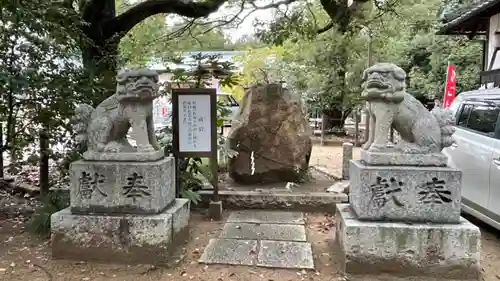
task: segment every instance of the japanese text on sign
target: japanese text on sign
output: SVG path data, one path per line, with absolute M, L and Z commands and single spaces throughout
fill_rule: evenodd
M 178 101 L 179 103 L 179 152 L 207 152 L 211 151 L 211 128 L 210 95 L 179 95 Z

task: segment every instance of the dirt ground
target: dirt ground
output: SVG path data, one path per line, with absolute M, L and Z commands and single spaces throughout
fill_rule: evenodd
M 313 242 L 317 271 L 305 271 L 268 269 L 253 267 L 218 265 L 204 265 L 197 262 L 204 248 L 208 243 L 209 239 L 217 236 L 223 225 L 222 222 L 212 222 L 206 219 L 204 214 L 193 212 L 190 223 L 191 240 L 176 254 L 176 258 L 182 257 L 178 265 L 170 268 L 157 268 L 145 265 L 133 266 L 95 264 L 71 261 L 55 261 L 50 258 L 50 249 L 48 243 L 39 243 L 24 232 L 22 222 L 3 221 L 0 230 L 0 240 L 5 241 L 0 248 L 0 280 L 24 280 L 28 281 L 67 280 L 118 280 L 122 281 L 171 280 L 221 281 L 226 280 L 242 281 L 267 280 L 283 281 L 294 280 L 332 280 L 331 277 L 339 275 L 332 259 L 333 255 L 329 249 L 333 240 L 333 221 L 330 217 L 320 214 L 308 215 L 308 237 Z M 226 218 L 229 212 L 225 212 Z
M 342 167 L 342 158 L 343 154 L 341 145 L 325 146 L 315 145 L 314 144 L 310 161 L 310 165 L 317 166 L 321 166 L 326 168 L 330 172 L 336 175 L 341 175 Z M 359 159 L 360 155 L 360 148 L 354 146 L 353 151 L 353 159 Z
M 316 170 L 311 168 L 306 178 L 304 178 L 304 182 L 299 183 L 297 188 L 291 188 L 290 191 L 293 192 L 304 192 L 305 189 L 308 192 L 325 192 L 329 186 L 330 186 L 337 181 L 330 176 L 328 176 Z M 257 185 L 253 185 L 249 186 L 236 183 L 231 179 L 227 173 L 223 174 L 219 174 L 219 189 L 222 190 L 254 191 L 259 190 L 264 190 L 269 191 L 276 190 L 283 191 L 286 187 L 286 183 L 278 183 Z
M 193 211 L 190 220 L 190 239 L 174 256 L 173 260 L 179 261 L 167 268 L 144 265 L 133 266 L 87 263 L 75 261 L 53 260 L 50 254 L 50 244 L 46 241 L 40 241 L 26 232 L 25 218 L 21 217 L 10 219 L 0 217 L 0 281 L 108 281 L 180 281 L 184 280 L 207 281 L 300 281 L 304 280 L 319 281 L 325 281 L 346 280 L 341 275 L 334 245 L 333 247 L 335 223 L 332 217 L 322 213 L 306 214 L 307 234 L 308 240 L 312 243 L 316 271 L 274 269 L 254 267 L 219 265 L 205 265 L 197 262 L 210 238 L 216 238 L 223 226 L 223 221 L 217 222 L 208 220 L 205 214 L 198 211 Z M 482 231 L 482 259 L 481 263 L 483 274 L 482 280 L 489 281 L 495 281 L 500 280 L 500 233 L 480 224 Z M 330 170 L 337 170 L 341 169 L 342 147 L 322 146 L 314 146 L 310 165 L 321 165 Z M 359 149 L 355 149 L 354 158 L 359 158 Z M 226 210 L 224 220 L 230 212 Z
M 307 280 L 324 281 L 345 280 L 340 273 L 333 244 L 335 223 L 332 217 L 324 214 L 306 214 L 308 240 L 312 242 L 316 271 L 273 269 L 254 267 L 199 264 L 197 261 L 210 238 L 217 237 L 224 223 L 206 220 L 206 215 L 198 212 L 193 212 L 190 221 L 190 229 L 191 239 L 174 255 L 180 261 L 169 268 L 163 268 L 144 265 L 133 266 L 98 264 L 73 261 L 51 260 L 50 255 L 50 244 L 35 239 L 25 232 L 24 223 L 18 220 L 0 220 L 0 280 L 25 281 L 102 281 L 106 280 L 117 281 L 164 281 L 179 280 L 212 281 L 276 281 Z M 498 233 L 483 229 L 482 254 L 483 280 L 492 281 L 500 279 L 500 244 Z M 225 218 L 230 213 L 226 211 Z

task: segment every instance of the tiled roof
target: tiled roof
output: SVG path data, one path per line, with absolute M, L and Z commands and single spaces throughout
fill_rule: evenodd
M 500 0 L 484 0 L 478 1 L 474 5 L 466 7 L 462 9 L 451 19 L 441 26 L 440 30 L 445 30 L 457 25 L 487 10 L 495 5 L 500 3 Z

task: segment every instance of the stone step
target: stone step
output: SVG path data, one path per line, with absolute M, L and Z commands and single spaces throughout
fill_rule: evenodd
M 299 212 L 270 211 L 264 210 L 244 210 L 240 211 L 233 211 L 230 215 L 227 220 L 228 223 L 256 223 L 279 224 L 291 224 L 304 225 L 305 223 L 303 213 Z
M 304 215 L 300 212 L 268 211 L 245 210 L 241 211 L 232 211 L 221 233 L 219 238 L 211 239 L 198 262 L 209 264 L 219 264 L 242 265 L 266 267 L 302 269 L 314 269 L 314 264 L 311 244 L 307 242 Z
M 219 238 L 217 239 L 211 239 L 208 245 L 205 249 L 199 261 L 200 263 L 211 264 L 219 264 L 242 265 L 266 267 L 279 268 L 308 269 L 314 269 L 311 243 L 306 242 L 274 241 L 270 240 L 247 240 Z
M 238 223 L 226 223 L 220 235 L 221 238 L 240 239 L 267 240 L 289 241 L 306 242 L 306 233 L 303 225 L 275 224 Z

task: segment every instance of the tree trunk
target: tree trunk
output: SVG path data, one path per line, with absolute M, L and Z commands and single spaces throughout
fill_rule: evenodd
M 335 71 L 335 76 L 331 81 L 336 81 L 335 86 L 336 93 L 335 94 L 338 98 L 333 105 L 335 108 L 324 110 L 324 114 L 328 117 L 326 127 L 327 129 L 336 127 L 342 129 L 348 114 L 343 113 L 348 113 L 345 107 L 345 100 L 347 91 L 346 78 L 346 71 L 348 63 L 348 59 L 349 51 L 346 44 L 340 44 L 340 48 L 336 53 L 337 59 L 339 62 L 337 71 Z M 342 42 L 349 40 L 346 38 L 352 18 L 347 0 L 321 0 L 320 2 L 334 24 L 332 25 L 337 27 L 337 31 L 342 35 Z
M 98 1 L 88 1 L 85 5 L 85 10 L 82 12 L 83 20 L 89 24 L 82 29 L 84 33 L 90 42 L 83 42 L 81 46 L 83 64 L 88 74 L 90 80 L 95 84 L 97 88 L 92 97 L 94 107 L 115 92 L 115 80 L 117 69 L 119 55 L 118 46 L 121 36 L 112 32 L 105 32 L 107 27 L 106 24 L 116 17 L 115 0 L 100 0 Z
M 346 41 L 350 41 L 346 37 L 348 32 L 349 26 L 351 20 L 350 13 L 346 13 L 339 21 L 338 29 L 342 36 L 341 40 L 344 42 L 341 44 L 339 49 L 338 58 L 340 66 L 337 72 L 337 76 L 339 88 L 339 97 L 340 103 L 342 110 L 340 113 L 340 123 L 338 127 L 343 131 L 345 121 L 351 110 L 351 109 L 348 110 L 345 106 L 345 100 L 348 89 L 347 90 L 346 76 L 346 72 L 348 65 L 349 51 L 347 47 Z M 347 5 L 347 0 L 342 4 Z M 343 7 L 348 10 L 347 6 Z
M 82 46 L 83 64 L 88 73 L 90 80 L 96 83 L 96 89 L 93 94 L 93 105 L 94 107 L 101 103 L 105 99 L 110 96 L 115 92 L 116 86 L 117 63 L 118 53 L 118 43 L 110 43 L 108 44 L 100 42 L 95 42 L 95 45 L 91 46 Z
M 92 94 L 94 107 L 107 97 L 114 93 L 115 89 L 115 79 L 118 63 L 118 45 L 121 38 L 135 26 L 149 17 L 158 14 L 174 14 L 191 18 L 199 18 L 208 16 L 219 9 L 227 0 L 196 1 L 198 2 L 177 0 L 135 1 L 133 6 L 119 15 L 116 14 L 115 0 L 87 0 L 83 1 L 79 1 L 79 7 L 78 11 L 81 15 L 83 20 L 86 24 L 81 27 L 89 42 L 85 42 L 80 46 L 82 53 L 84 67 L 88 70 L 90 80 L 102 89 Z M 65 0 L 64 4 L 71 7 L 74 1 L 69 0 Z

